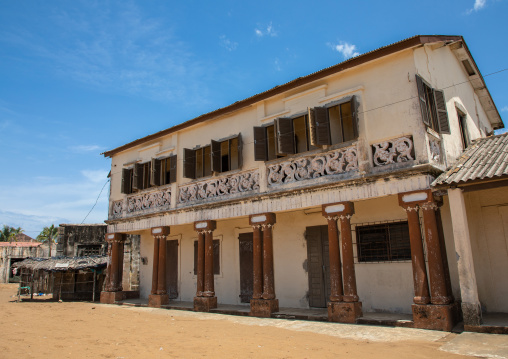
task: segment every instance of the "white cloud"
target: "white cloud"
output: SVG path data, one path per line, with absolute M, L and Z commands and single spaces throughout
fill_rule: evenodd
M 92 152 L 98 152 L 103 150 L 104 148 L 100 146 L 96 145 L 77 145 L 79 146 L 74 146 L 70 147 L 71 150 L 75 152 L 81 153 Z
M 277 71 L 281 71 L 281 69 L 280 62 L 278 58 L 277 57 L 274 61 L 275 70 Z
M 230 40 L 224 35 L 221 35 L 220 38 L 220 44 L 229 51 L 232 51 L 236 49 L 238 45 L 238 43 Z
M 256 28 L 255 27 L 255 32 L 256 36 L 260 37 L 267 36 L 273 37 L 277 36 L 277 33 L 274 28 L 271 21 L 270 23 L 269 23 L 269 24 L 265 26 L 263 25 Z
M 466 12 L 467 14 L 471 14 L 474 10 L 476 12 L 484 8 L 486 5 L 487 0 L 475 0 L 475 2 L 472 9 L 467 10 Z
M 360 54 L 361 53 L 357 51 L 357 46 L 346 42 L 341 41 L 337 44 L 333 44 L 329 43 L 327 45 L 333 49 L 341 54 L 342 54 L 343 58 L 346 59 L 353 57 L 359 56 Z
M 164 102 L 168 101 L 188 103 L 203 102 L 202 96 L 195 97 L 195 93 L 207 93 L 202 91 L 196 92 L 195 88 L 207 89 L 202 78 L 209 72 L 209 66 L 204 64 L 175 33 L 172 22 L 148 16 L 133 2 L 122 3 L 121 7 L 104 2 L 76 2 L 74 6 L 51 9 L 51 14 L 48 18 L 46 36 L 20 28 L 13 29 L 3 32 L 0 42 L 16 46 L 28 52 L 40 66 L 44 66 L 63 77 L 86 84 L 101 91 L 132 94 Z M 53 32 L 53 41 L 47 41 L 47 32 Z M 92 12 L 95 16 L 87 16 Z
M 508 106 L 504 106 L 501 110 L 503 112 L 508 112 Z
M 81 172 L 84 177 L 93 182 L 96 183 L 98 182 L 103 183 L 107 180 L 108 171 L 100 170 L 82 170 Z

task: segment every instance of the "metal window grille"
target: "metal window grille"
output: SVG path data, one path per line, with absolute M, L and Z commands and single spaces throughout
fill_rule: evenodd
M 403 261 L 411 259 L 411 255 L 409 235 L 409 230 L 407 221 L 400 221 L 402 222 L 384 223 L 356 226 L 356 230 L 357 252 L 358 262 L 373 262 L 396 261 Z

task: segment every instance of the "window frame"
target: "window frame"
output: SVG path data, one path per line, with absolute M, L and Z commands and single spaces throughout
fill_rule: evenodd
M 457 118 L 458 122 L 459 130 L 460 132 L 462 145 L 464 150 L 471 145 L 471 140 L 467 124 L 467 115 L 465 114 L 460 110 L 456 107 Z
M 423 123 L 429 128 L 440 134 L 451 134 L 447 109 L 447 105 L 443 90 L 433 88 L 429 83 L 416 73 L 416 79 L 418 95 L 418 99 Z
M 358 263 L 398 262 L 409 261 L 411 260 L 411 250 L 409 228 L 408 221 L 401 220 L 399 221 L 370 224 L 357 224 L 355 227 L 356 237 L 357 257 Z M 365 247 L 371 243 L 373 243 L 364 238 L 362 241 L 362 234 L 368 235 L 373 233 L 365 233 L 369 231 L 379 231 L 384 230 L 385 237 L 377 242 L 383 242 L 386 253 L 376 254 L 375 257 L 366 253 Z M 402 240 L 404 241 L 404 246 L 400 247 L 400 239 L 398 240 L 399 248 L 396 250 L 404 252 L 401 254 L 394 254 L 395 250 L 391 250 L 397 243 L 395 238 L 392 240 L 396 233 L 390 233 L 390 228 L 396 229 L 395 226 L 400 226 L 404 224 L 405 228 L 399 233 L 405 236 Z M 379 248 L 375 251 L 384 250 Z

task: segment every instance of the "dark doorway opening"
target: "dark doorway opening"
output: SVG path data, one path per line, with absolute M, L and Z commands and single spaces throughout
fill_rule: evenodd
M 240 269 L 240 293 L 241 303 L 249 303 L 252 298 L 253 290 L 253 233 L 241 233 L 239 236 L 239 247 Z
M 325 225 L 321 226 L 306 227 L 306 233 L 308 261 L 309 300 L 309 307 L 326 308 L 330 293 L 330 277 L 329 258 L 328 235 L 328 226 Z
M 178 240 L 168 240 L 166 244 L 166 279 L 167 291 L 170 299 L 174 299 L 178 298 Z

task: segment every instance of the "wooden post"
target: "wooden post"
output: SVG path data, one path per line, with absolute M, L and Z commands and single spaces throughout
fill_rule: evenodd
M 253 299 L 261 299 L 263 290 L 263 269 L 262 236 L 261 225 L 253 225 L 253 288 Z
M 213 232 L 216 228 L 216 222 L 211 220 L 207 220 L 205 221 L 198 221 L 194 223 L 194 228 L 198 235 L 197 278 L 197 291 L 196 296 L 194 299 L 194 310 L 196 311 L 207 312 L 217 307 L 217 298 L 214 291 L 214 276 L 213 253 Z

